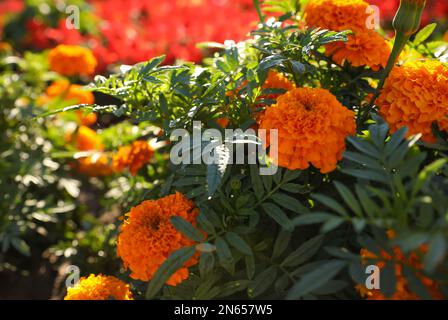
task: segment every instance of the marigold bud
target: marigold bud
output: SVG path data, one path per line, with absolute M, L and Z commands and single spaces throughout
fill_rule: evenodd
M 393 21 L 393 27 L 397 33 L 402 33 L 407 36 L 410 36 L 418 31 L 419 27 L 420 27 L 422 14 L 426 4 L 426 0 L 400 0 L 400 6 L 397 12 Z

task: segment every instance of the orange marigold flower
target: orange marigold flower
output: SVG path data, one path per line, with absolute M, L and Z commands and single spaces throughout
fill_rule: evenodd
M 118 279 L 112 276 L 98 275 L 91 274 L 89 277 L 82 277 L 78 283 L 73 287 L 67 289 L 67 293 L 63 300 L 133 300 L 132 293 L 130 290 L 129 285 Z
M 381 35 L 374 31 L 370 30 L 360 30 L 348 36 L 348 42 L 335 42 L 331 43 L 326 46 L 326 54 L 332 56 L 333 61 L 340 65 L 347 61 L 354 67 L 369 66 L 372 70 L 376 71 L 383 67 L 384 68 L 387 64 L 391 49 L 389 44 Z
M 408 127 L 408 136 L 421 133 L 424 141 L 431 143 L 436 140 L 432 132 L 432 123 L 437 123 L 441 131 L 448 131 L 448 67 L 440 62 L 436 61 L 414 61 L 408 62 L 401 66 L 394 67 L 386 82 L 381 94 L 377 101 L 380 113 L 388 123 L 393 132 L 404 126 Z
M 78 130 L 76 138 L 76 145 L 78 150 L 83 151 L 100 150 L 100 151 L 104 149 L 104 147 L 102 143 L 100 138 L 95 131 L 85 126 L 81 126 Z
M 126 215 L 127 218 L 121 228 L 121 231 L 118 237 L 117 250 L 117 254 L 122 259 L 125 266 L 130 268 L 132 278 L 147 281 L 151 279 L 160 266 L 172 252 L 181 248 L 193 245 L 194 242 L 185 237 L 174 228 L 170 221 L 171 216 L 179 216 L 196 226 L 196 218 L 199 212 L 192 201 L 188 200 L 182 193 L 176 193 L 157 200 L 148 200 L 131 209 Z M 167 282 L 168 285 L 176 285 L 188 278 L 188 267 L 197 263 L 197 257 L 193 256 L 184 266 L 171 276 Z
M 49 62 L 51 70 L 63 75 L 69 76 L 80 75 L 89 75 L 93 74 L 97 65 L 97 61 L 93 54 L 89 49 L 78 46 L 64 45 L 58 45 L 49 52 Z
M 356 29 L 366 29 L 366 23 L 370 14 L 369 5 L 366 1 L 360 0 L 313 0 L 308 2 L 305 8 L 305 19 L 308 25 L 314 27 L 318 27 L 335 31 L 351 30 Z
M 142 141 L 138 140 L 129 145 L 119 148 L 118 152 L 114 155 L 113 160 L 113 164 L 114 168 L 117 172 L 121 172 L 124 168 L 128 167 L 132 175 L 136 175 L 139 169 L 141 168 L 150 161 L 154 153 L 154 151 L 148 143 L 147 141 Z
M 411 252 L 407 257 L 399 247 L 393 247 L 393 254 L 389 254 L 385 250 L 381 250 L 379 257 L 366 249 L 361 249 L 361 256 L 365 264 L 369 264 L 371 263 L 370 259 L 379 260 L 376 265 L 381 269 L 385 267 L 386 262 L 393 262 L 395 267 L 396 283 L 396 290 L 391 297 L 387 297 L 382 294 L 380 290 L 370 290 L 361 284 L 357 285 L 356 288 L 359 292 L 361 296 L 369 300 L 420 300 L 421 298 L 416 294 L 412 292 L 403 273 L 403 266 L 409 266 L 417 270 L 422 270 L 423 268 L 420 257 L 421 254 L 426 253 L 428 249 L 426 245 L 422 245 L 418 251 L 419 252 Z M 438 289 L 437 283 L 420 273 L 415 274 L 427 289 L 433 299 L 443 299 L 443 296 Z M 389 233 L 388 232 L 389 238 L 394 238 Z
M 79 172 L 85 174 L 89 176 L 94 177 L 108 176 L 113 174 L 114 172 L 111 162 L 108 156 L 104 152 L 99 154 L 94 154 L 87 157 L 81 158 L 78 161 L 78 166 L 77 168 Z
M 228 124 L 229 126 L 230 120 L 226 117 L 223 117 L 216 119 L 216 123 L 221 127 L 223 128 L 227 128 Z
M 282 89 L 286 91 L 289 91 L 295 88 L 295 85 L 285 76 L 281 73 L 277 72 L 273 70 L 269 70 L 267 77 L 262 87 L 262 89 Z M 260 98 L 274 100 L 278 98 L 281 94 L 270 94 L 266 95 L 264 95 Z
M 328 91 L 324 89 L 302 88 L 296 88 L 279 97 L 276 104 L 267 108 L 261 119 L 260 129 L 278 129 L 278 158 L 272 158 L 280 166 L 292 170 L 309 168 L 310 163 L 324 173 L 332 172 L 336 167 L 337 162 L 341 159 L 346 146 L 345 141 L 347 136 L 355 133 L 355 127 L 354 112 L 346 108 Z M 266 145 L 270 144 L 268 131 Z

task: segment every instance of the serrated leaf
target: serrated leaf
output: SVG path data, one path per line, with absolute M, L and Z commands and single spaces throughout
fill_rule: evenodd
M 309 210 L 305 207 L 296 199 L 292 197 L 282 193 L 277 192 L 271 196 L 272 200 L 277 204 L 289 210 L 297 213 L 304 214 L 309 212 Z
M 179 216 L 172 216 L 170 219 L 171 224 L 175 227 L 174 228 L 190 239 L 196 241 L 196 242 L 200 242 L 204 240 L 204 235 L 189 222 Z
M 302 277 L 292 288 L 289 292 L 287 296 L 288 300 L 298 299 L 308 294 L 321 287 L 331 280 L 348 264 L 344 261 L 332 261 L 318 267 L 318 268 Z
M 335 200 L 325 195 L 321 194 L 314 194 L 310 196 L 316 200 L 322 203 L 329 208 L 333 210 L 343 216 L 347 217 L 348 213 L 342 205 L 341 205 Z
M 290 232 L 291 231 L 281 230 L 278 235 L 274 244 L 273 252 L 272 254 L 272 258 L 276 258 L 280 256 L 286 249 L 291 239 L 292 233 Z
M 200 255 L 199 262 L 199 268 L 200 274 L 202 278 L 211 273 L 213 270 L 215 259 L 213 254 L 209 253 L 203 253 Z
M 293 225 L 291 221 L 287 215 L 276 205 L 268 202 L 261 205 L 266 214 L 279 224 L 283 229 L 287 230 L 291 230 L 293 229 Z
M 272 266 L 258 274 L 250 284 L 248 289 L 249 295 L 252 299 L 262 294 L 272 285 L 276 278 L 278 270 L 275 266 Z
M 446 254 L 447 248 L 447 244 L 444 236 L 440 232 L 433 235 L 429 241 L 429 249 L 424 258 L 424 267 L 426 272 L 432 273 L 437 266 L 442 262 Z
M 324 239 L 324 235 L 319 235 L 310 239 L 304 243 L 297 249 L 290 254 L 284 260 L 281 265 L 285 267 L 294 267 L 302 264 L 312 257 L 320 249 Z
M 246 255 L 253 255 L 252 250 L 248 244 L 237 234 L 233 232 L 227 232 L 225 236 L 229 244 L 230 244 L 235 248 L 242 253 Z
M 350 208 L 357 216 L 362 216 L 363 214 L 360 206 L 357 200 L 353 194 L 346 186 L 341 183 L 335 180 L 334 184 L 340 195 L 341 195 L 345 202 Z
M 252 185 L 255 195 L 257 199 L 261 199 L 263 197 L 264 193 L 264 188 L 259 173 L 259 167 L 256 165 L 249 165 L 250 169 L 250 174 Z
M 215 244 L 219 262 L 222 267 L 231 274 L 233 274 L 235 270 L 234 261 L 234 259 L 230 250 L 225 240 L 220 237 L 216 237 Z
M 314 212 L 307 214 L 297 217 L 292 220 L 293 225 L 297 226 L 304 225 L 316 224 L 324 222 L 336 216 L 329 213 L 323 212 Z
M 188 260 L 194 255 L 195 251 L 194 247 L 186 247 L 178 250 L 172 253 L 164 262 L 158 269 L 149 284 L 146 291 L 146 299 L 152 299 L 160 290 L 169 278 L 178 270 L 183 267 Z

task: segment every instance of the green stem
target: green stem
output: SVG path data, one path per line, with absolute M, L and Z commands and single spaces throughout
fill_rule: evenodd
M 366 120 L 368 115 L 373 108 L 377 99 L 380 95 L 383 87 L 398 58 L 400 54 L 404 49 L 406 44 L 410 37 L 409 35 L 406 35 L 400 32 L 401 33 L 397 33 L 393 48 L 387 64 L 382 72 L 378 86 L 375 93 L 370 102 L 368 106 L 366 107 L 358 118 L 358 130 L 360 130 L 362 123 Z

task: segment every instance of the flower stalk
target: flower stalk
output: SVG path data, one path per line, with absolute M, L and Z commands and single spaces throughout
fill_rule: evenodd
M 376 100 L 379 96 L 387 78 L 395 65 L 396 62 L 411 36 L 417 32 L 420 27 L 422 14 L 426 5 L 426 0 L 400 0 L 400 6 L 393 20 L 393 27 L 395 31 L 395 39 L 393 47 L 386 66 L 383 70 L 381 75 L 379 84 L 373 97 L 368 106 L 364 111 L 364 112 L 358 120 L 360 125 L 364 121 L 374 105 Z

